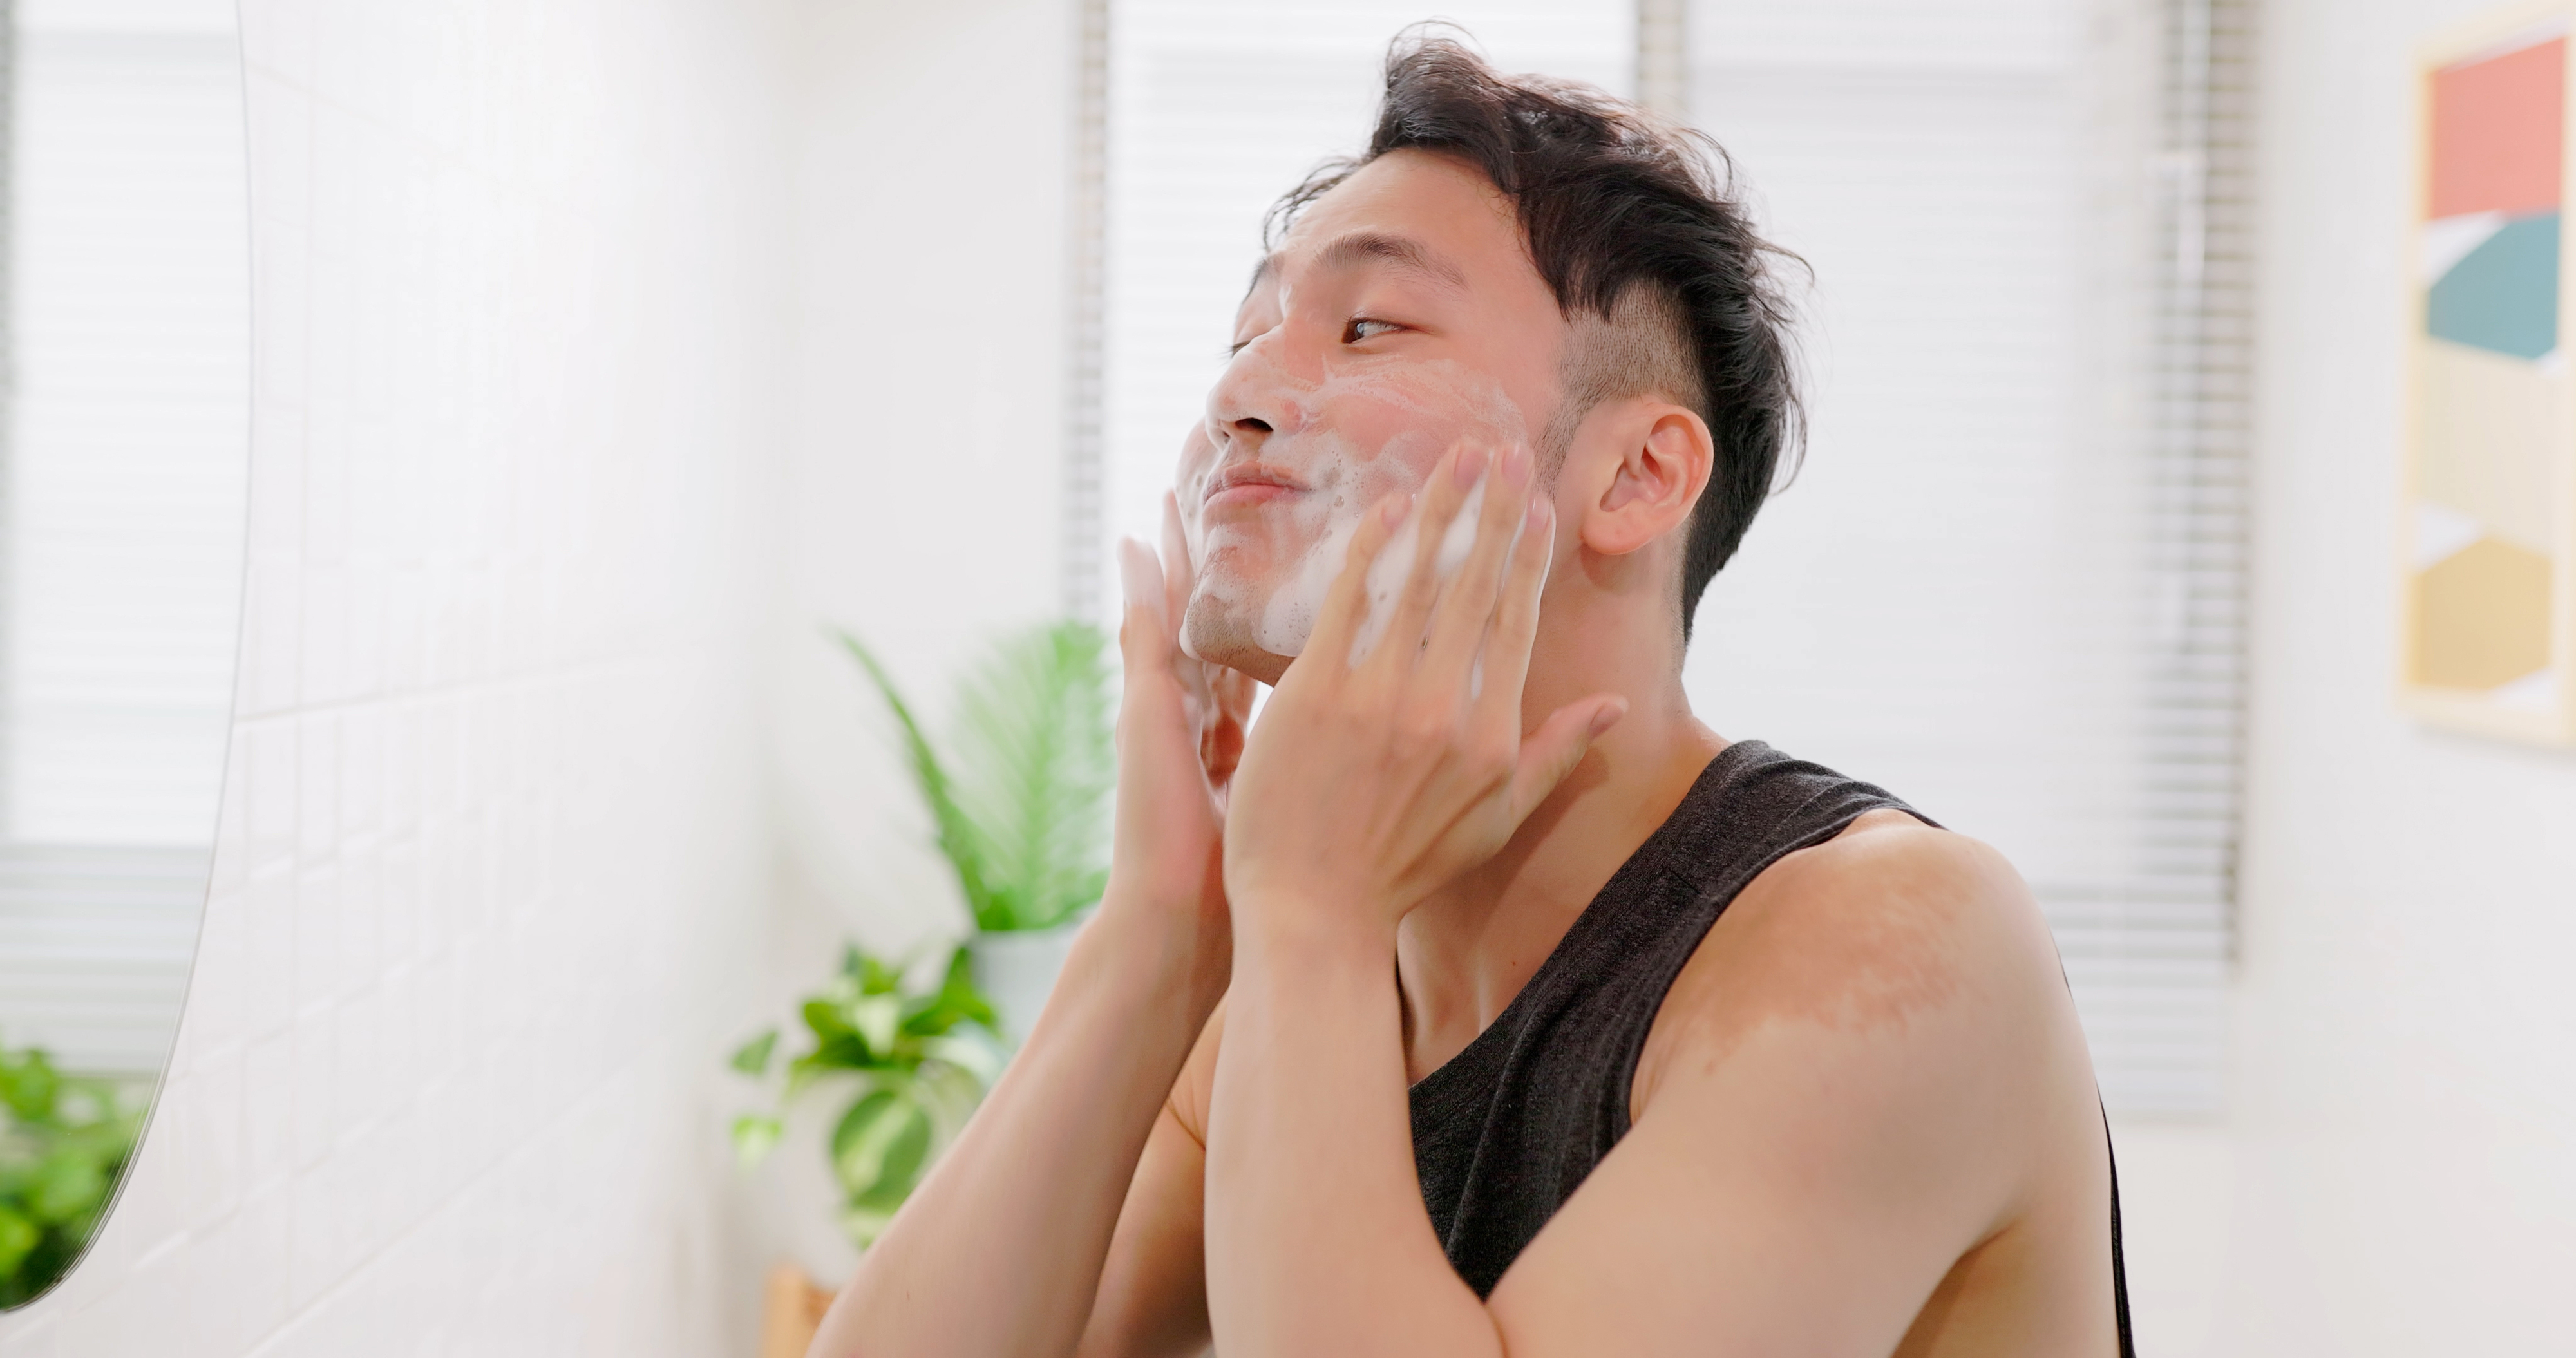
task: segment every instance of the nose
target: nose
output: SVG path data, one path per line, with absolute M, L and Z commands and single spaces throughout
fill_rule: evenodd
M 1254 453 L 1272 434 L 1293 432 L 1304 420 L 1301 400 L 1304 386 L 1278 364 L 1275 350 L 1278 328 L 1261 334 L 1235 354 L 1209 393 L 1205 423 L 1210 438 L 1219 444 L 1235 443 Z

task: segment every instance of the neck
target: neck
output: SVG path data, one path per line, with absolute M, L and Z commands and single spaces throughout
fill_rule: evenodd
M 1586 626 L 1586 610 L 1561 608 L 1549 600 L 1524 690 L 1523 727 L 1530 730 L 1565 703 L 1608 690 L 1629 698 L 1628 714 L 1596 742 L 1570 776 L 1526 819 L 1502 853 L 1412 910 L 1398 928 L 1397 959 L 1406 1017 L 1409 1079 L 1420 1079 L 1462 1048 L 1507 1006 L 1614 872 L 1671 815 L 1707 763 L 1727 742 L 1693 716 L 1680 682 L 1678 644 L 1659 629 L 1597 616 Z

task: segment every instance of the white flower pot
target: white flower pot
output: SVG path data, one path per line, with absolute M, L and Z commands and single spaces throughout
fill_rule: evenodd
M 1046 930 L 978 933 L 968 943 L 976 984 L 995 1005 L 1007 1042 L 1015 1050 L 1025 1039 L 1041 1011 L 1064 964 L 1072 939 L 1088 916 L 1087 912 L 1068 922 Z

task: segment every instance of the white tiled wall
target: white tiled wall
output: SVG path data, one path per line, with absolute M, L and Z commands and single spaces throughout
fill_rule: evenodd
M 785 176 L 775 81 L 784 7 L 747 0 L 245 0 L 257 331 L 250 566 L 242 676 L 216 879 L 172 1076 L 136 1173 L 94 1256 L 55 1297 L 0 1321 L 0 1355 L 713 1355 L 747 1348 L 749 1273 L 759 1262 L 732 1220 L 720 1115 L 720 1047 L 752 1010 L 769 888 L 753 680 L 775 590 L 784 278 L 772 271 Z

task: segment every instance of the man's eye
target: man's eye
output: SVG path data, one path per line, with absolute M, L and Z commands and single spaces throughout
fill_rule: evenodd
M 1391 333 L 1402 328 L 1394 323 L 1370 318 L 1352 318 L 1346 325 L 1342 342 L 1346 344 L 1356 343 L 1382 334 Z

